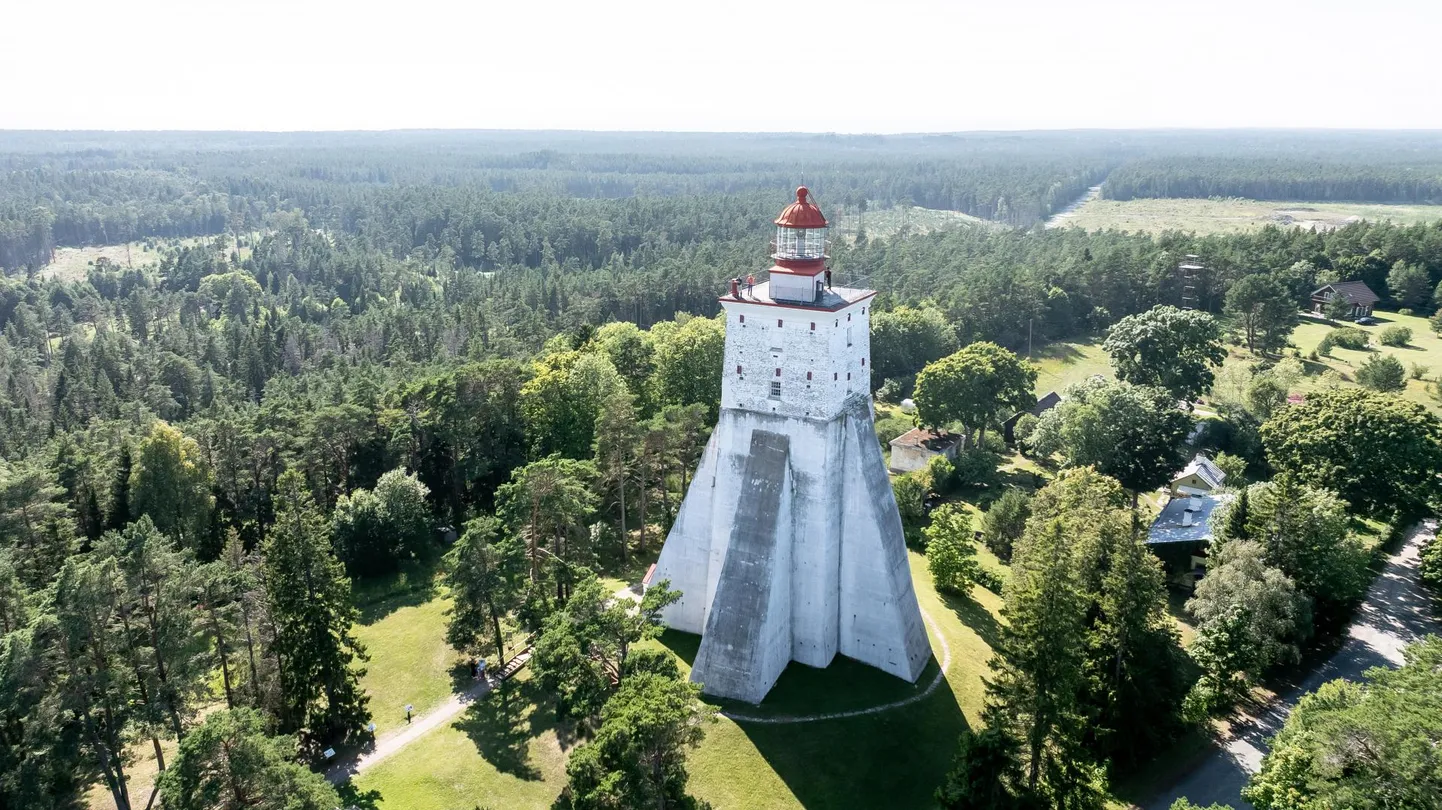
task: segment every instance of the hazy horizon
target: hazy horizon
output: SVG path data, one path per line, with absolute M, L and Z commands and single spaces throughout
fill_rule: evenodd
M 0 128 L 34 130 L 303 132 L 461 129 L 632 132 L 822 132 L 879 134 L 1094 129 L 1442 129 L 1442 84 L 1436 83 L 1432 36 L 1442 28 L 1442 6 L 1416 0 L 1379 0 L 1362 8 L 1336 0 L 1285 6 L 1223 0 L 1200 7 L 1173 8 L 1140 0 L 1102 0 L 1088 5 L 1044 1 L 1020 6 L 927 0 L 779 5 L 743 0 L 716 8 L 644 0 L 606 5 L 558 1 L 545 6 L 422 0 L 401 5 L 325 0 L 292 3 L 262 0 L 235 12 L 177 0 L 142 0 L 126 5 L 60 0 L 19 6 L 6 12 L 14 39 L 0 55 L 5 97 Z

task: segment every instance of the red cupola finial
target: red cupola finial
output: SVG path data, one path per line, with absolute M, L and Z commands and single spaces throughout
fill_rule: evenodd
M 804 229 L 823 228 L 827 227 L 827 220 L 817 206 L 809 201 L 809 189 L 803 185 L 796 189 L 796 201 L 783 210 L 780 215 L 774 222 L 778 226 Z

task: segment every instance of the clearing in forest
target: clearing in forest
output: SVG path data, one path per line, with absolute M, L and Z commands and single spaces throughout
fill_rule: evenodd
M 1207 234 L 1230 233 L 1256 230 L 1268 225 L 1324 229 L 1331 229 L 1362 220 L 1414 224 L 1442 220 L 1442 205 L 1396 205 L 1369 203 L 1262 201 L 1238 198 L 1188 199 L 1164 198 L 1121 201 L 1102 199 L 1091 199 L 1065 220 L 1064 225 L 1090 231 L 1111 230 L 1151 233 L 1175 230 Z

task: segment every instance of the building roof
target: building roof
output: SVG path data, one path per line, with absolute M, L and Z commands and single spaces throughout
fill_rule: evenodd
M 808 200 L 809 190 L 804 185 L 796 189 L 796 201 L 783 210 L 774 223 L 779 226 L 804 229 L 823 228 L 827 226 L 827 220 L 817 206 Z
M 1341 281 L 1324 285 L 1312 293 L 1312 297 L 1317 297 L 1329 289 L 1341 295 L 1354 305 L 1368 306 L 1377 303 L 1380 299 L 1363 281 Z
M 1055 391 L 1052 391 L 1039 398 L 1036 404 L 1031 408 L 1030 413 L 1039 417 L 1045 412 L 1059 404 L 1062 400 L 1061 396 Z
M 1173 476 L 1172 480 L 1177 481 L 1192 475 L 1197 475 L 1213 489 L 1221 488 L 1227 476 L 1212 460 L 1203 453 L 1197 453 L 1184 469 Z
M 1230 501 L 1234 496 L 1230 493 L 1217 493 L 1208 495 L 1172 498 L 1153 522 L 1148 534 L 1147 544 L 1162 544 L 1210 541 L 1214 535 L 1211 525 L 1212 514 L 1217 507 Z
M 891 447 L 896 448 L 905 447 L 922 448 L 935 452 L 941 452 L 946 450 L 957 443 L 961 436 L 944 431 L 924 428 L 915 428 L 889 442 Z
M 725 295 L 718 299 L 722 304 L 735 303 L 744 303 L 791 308 L 813 309 L 835 311 L 854 304 L 877 294 L 875 290 L 860 288 L 849 288 L 837 286 L 825 288 L 815 302 L 808 303 L 772 298 L 769 281 L 758 282 L 748 294 L 743 284 L 739 289 L 739 296 Z

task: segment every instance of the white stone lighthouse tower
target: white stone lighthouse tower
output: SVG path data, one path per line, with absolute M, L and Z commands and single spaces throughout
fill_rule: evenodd
M 876 291 L 830 286 L 826 262 L 826 220 L 803 188 L 776 220 L 775 266 L 754 287 L 742 282 L 720 299 L 727 318 L 720 417 L 651 579 L 667 579 L 684 596 L 662 615 L 668 627 L 703 635 L 691 676 L 709 694 L 759 704 L 791 660 L 825 668 L 838 653 L 915 682 L 931 653 L 913 588 L 901 523 L 873 425 L 869 380 L 869 308 Z

